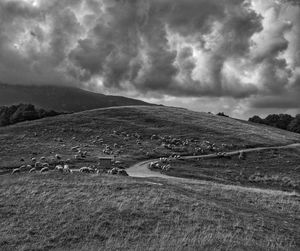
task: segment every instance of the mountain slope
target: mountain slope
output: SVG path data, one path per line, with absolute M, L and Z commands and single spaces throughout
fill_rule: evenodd
M 145 102 L 120 96 L 112 96 L 95 93 L 72 87 L 44 86 L 28 86 L 14 85 L 0 84 L 0 106 L 24 103 L 29 103 L 45 109 L 60 111 L 75 112 L 94 109 L 98 108 L 118 106 L 145 105 L 151 105 Z

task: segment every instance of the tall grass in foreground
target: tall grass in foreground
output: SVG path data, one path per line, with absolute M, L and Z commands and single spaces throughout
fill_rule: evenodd
M 240 190 L 220 185 L 209 184 L 204 186 L 189 184 L 180 184 L 156 179 L 156 184 L 137 179 L 105 176 L 76 175 L 61 175 L 54 173 L 44 175 L 38 174 L 30 176 L 1 177 L 0 184 L 0 242 L 1 250 L 295 250 L 300 247 L 300 228 L 299 219 L 300 211 L 299 198 L 278 193 L 270 194 L 260 193 L 249 190 Z

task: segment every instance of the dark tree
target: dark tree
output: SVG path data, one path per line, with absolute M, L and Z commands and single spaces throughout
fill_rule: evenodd
M 265 124 L 264 120 L 258 116 L 256 115 L 254 116 L 250 118 L 249 117 L 249 121 L 254 123 Z
M 33 106 L 35 105 L 27 104 L 21 104 L 17 105 L 13 105 L 9 107 L 3 106 L 5 107 L 0 107 L 0 126 L 4 126 L 17 123 L 19 122 L 38 119 L 51 116 L 55 116 L 61 114 L 54 111 L 48 111 L 41 109 L 37 109 Z
M 288 130 L 293 132 L 300 133 L 300 114 L 298 114 L 291 122 L 288 126 Z
M 294 118 L 290 115 L 286 114 L 282 114 L 276 115 L 278 114 L 273 114 L 268 116 L 264 120 L 267 125 L 268 125 L 282 129 L 287 130 L 288 126 Z

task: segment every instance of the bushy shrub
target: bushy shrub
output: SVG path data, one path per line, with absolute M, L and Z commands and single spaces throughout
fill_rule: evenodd
M 220 112 L 216 114 L 219 116 L 228 117 L 230 116 L 227 115 L 223 113 L 225 112 Z

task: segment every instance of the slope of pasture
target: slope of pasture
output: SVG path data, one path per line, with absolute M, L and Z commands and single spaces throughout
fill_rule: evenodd
M 296 134 L 270 127 L 242 122 L 234 119 L 217 116 L 210 114 L 190 111 L 182 108 L 136 106 L 138 107 L 121 107 L 101 109 L 43 119 L 38 121 L 24 122 L 16 125 L 0 128 L 0 150 L 1 154 L 0 163 L 0 168 L 11 168 L 20 166 L 20 158 L 27 160 L 32 157 L 51 156 L 59 153 L 64 158 L 72 158 L 75 153 L 71 151 L 71 147 L 78 146 L 89 153 L 90 161 L 94 157 L 103 155 L 105 145 L 112 147 L 117 143 L 119 152 L 119 158 L 130 164 L 140 160 L 172 154 L 173 151 L 164 147 L 161 140 L 157 139 L 151 140 L 151 135 L 168 136 L 196 142 L 180 148 L 180 155 L 194 155 L 194 150 L 200 142 L 208 141 L 222 151 L 258 146 L 283 145 L 300 141 L 300 134 Z M 133 135 L 138 133 L 142 139 L 137 140 Z M 222 144 L 227 144 L 223 148 Z
M 182 177 L 191 179 L 208 180 L 228 184 L 251 186 L 300 192 L 300 148 L 293 148 L 289 149 L 275 149 L 253 152 L 247 154 L 245 159 L 239 159 L 237 155 L 230 158 L 216 158 L 181 160 L 176 160 L 171 163 L 171 169 L 165 174 L 173 176 Z
M 200 185 L 172 183 L 166 180 L 136 179 L 129 177 L 116 177 L 105 175 L 64 174 L 52 172 L 45 174 L 20 174 L 12 176 L 8 175 L 0 176 L 0 246 L 2 251 L 17 250 L 148 250 L 272 250 L 299 250 L 300 246 L 299 197 L 279 192 L 265 193 L 232 188 L 224 189 L 214 184 Z

